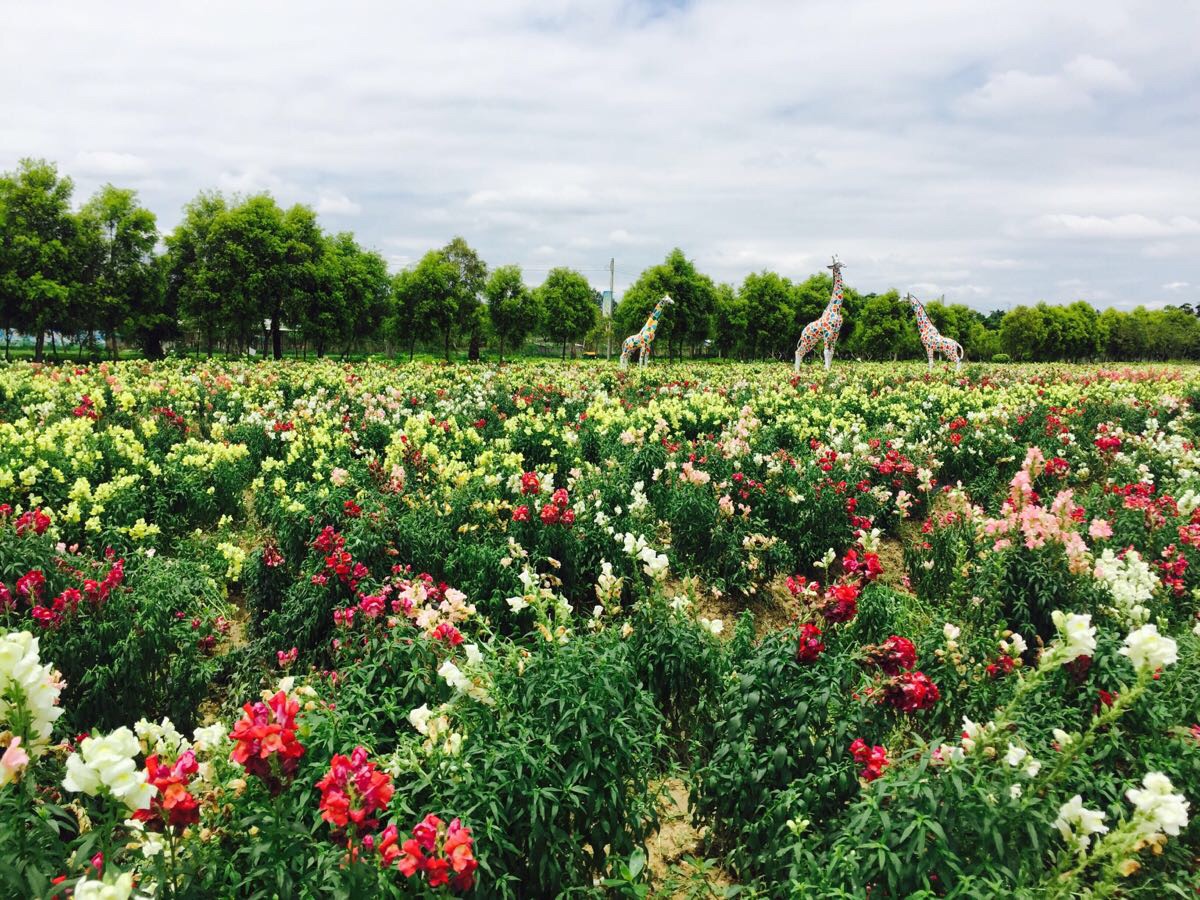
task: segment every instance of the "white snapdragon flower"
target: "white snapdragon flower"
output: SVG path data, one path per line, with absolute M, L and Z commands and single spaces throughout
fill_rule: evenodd
M 1079 851 L 1085 851 L 1090 844 L 1092 835 L 1104 833 L 1110 830 L 1103 823 L 1106 816 L 1103 811 L 1086 809 L 1083 805 L 1081 796 L 1077 794 L 1061 806 L 1053 825 L 1057 828 L 1065 841 Z
M 519 613 L 530 605 L 523 596 L 513 596 L 506 599 L 506 602 L 514 613 Z
M 460 691 L 467 692 L 471 687 L 471 683 L 461 671 L 454 662 L 448 659 L 441 666 L 438 670 L 438 675 L 446 681 L 448 685 Z
M 224 723 L 219 721 L 205 727 L 197 727 L 193 733 L 193 745 L 198 752 L 205 752 L 216 749 L 225 739 L 227 735 L 227 728 Z
M 61 677 L 51 666 L 42 664 L 39 657 L 38 638 L 27 631 L 0 634 L 0 721 L 9 721 L 10 701 L 18 694 L 22 699 L 21 704 L 30 721 L 23 748 L 33 757 L 40 756 L 48 745 L 54 723 L 64 712 L 57 704 L 63 685 Z
M 1154 671 L 1162 667 L 1175 663 L 1178 659 L 1177 644 L 1173 639 L 1158 634 L 1157 625 L 1147 624 L 1131 632 L 1125 639 L 1125 646 L 1118 652 L 1128 657 L 1135 670 L 1142 671 Z
M 81 792 L 94 797 L 103 790 L 124 803 L 131 810 L 147 809 L 158 789 L 147 783 L 145 771 L 138 768 L 133 759 L 141 750 L 136 736 L 127 727 L 123 726 L 104 736 L 83 738 L 79 750 L 68 757 L 63 787 L 69 792 Z
M 75 886 L 73 895 L 76 900 L 129 900 L 133 895 L 134 888 L 133 877 L 132 873 L 122 873 L 114 878 L 110 875 L 102 879 L 83 879 Z
M 1188 822 L 1189 803 L 1183 795 L 1175 793 L 1173 785 L 1165 774 L 1152 772 L 1143 777 L 1143 789 L 1132 788 L 1126 791 L 1126 797 L 1136 808 L 1139 827 L 1146 836 L 1160 833 L 1176 837 Z
M 1015 768 L 1021 765 L 1023 760 L 1028 756 L 1028 751 L 1021 747 L 1009 742 L 1007 752 L 1004 758 L 1006 763 L 1011 767 Z
M 1058 632 L 1058 637 L 1048 648 L 1041 658 L 1040 667 L 1046 669 L 1067 664 L 1080 657 L 1092 655 L 1096 648 L 1096 629 L 1091 623 L 1091 616 L 1087 614 L 1067 614 L 1055 609 L 1052 613 L 1052 619 Z
M 467 643 L 462 646 L 469 665 L 476 665 L 482 663 L 484 657 L 477 644 L 473 643 Z
M 643 571 L 652 578 L 659 580 L 666 577 L 669 561 L 665 555 L 656 553 L 653 548 L 646 546 L 639 552 L 638 557 L 643 563 Z
M 184 737 L 179 733 L 169 718 L 164 717 L 160 723 L 154 723 L 142 718 L 134 726 L 134 730 L 147 754 L 155 754 L 173 756 L 187 749 L 188 743 Z
M 411 710 L 408 716 L 409 723 L 422 735 L 429 735 L 429 721 L 432 715 L 432 712 L 426 703 L 420 706 Z

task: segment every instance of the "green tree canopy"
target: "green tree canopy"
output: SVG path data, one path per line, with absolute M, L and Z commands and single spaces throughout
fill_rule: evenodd
M 77 226 L 69 208 L 74 185 L 69 177 L 60 176 L 54 164 L 42 160 L 22 159 L 16 170 L 0 175 L 0 314 L 6 333 L 6 357 L 10 332 L 15 329 L 35 334 L 35 361 L 43 360 L 45 332 L 65 323 L 75 272 L 76 261 L 71 254 Z
M 531 292 L 524 283 L 520 267 L 512 264 L 494 269 L 483 290 L 487 300 L 487 311 L 493 329 L 499 341 L 499 357 L 502 362 L 506 344 L 512 349 L 518 349 L 528 335 L 534 332 L 543 324 L 540 293 Z
M 599 318 L 599 311 L 595 298 L 595 292 L 582 274 L 569 268 L 561 267 L 550 270 L 545 282 L 536 290 L 544 313 L 544 331 L 547 336 L 562 344 L 562 355 L 565 360 L 568 343 L 581 339 L 595 326 Z

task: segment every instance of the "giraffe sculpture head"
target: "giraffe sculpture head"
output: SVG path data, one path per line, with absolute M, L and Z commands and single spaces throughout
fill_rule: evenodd
M 836 277 L 840 272 L 844 265 L 836 255 L 833 255 L 831 264 L 826 267 L 831 269 Z

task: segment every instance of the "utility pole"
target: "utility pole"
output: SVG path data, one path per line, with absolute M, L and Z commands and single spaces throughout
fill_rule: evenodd
M 615 258 L 610 258 L 610 292 L 608 318 L 606 330 L 607 334 L 606 362 L 611 359 L 611 341 L 613 325 L 612 320 L 612 316 L 615 306 Z

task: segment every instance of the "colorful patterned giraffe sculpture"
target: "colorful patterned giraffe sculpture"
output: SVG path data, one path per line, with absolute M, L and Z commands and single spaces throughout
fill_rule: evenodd
M 645 324 L 639 332 L 626 338 L 623 343 L 620 358 L 621 369 L 626 367 L 633 352 L 638 350 L 638 366 L 642 367 L 646 365 L 651 354 L 651 346 L 654 340 L 659 322 L 666 305 L 674 303 L 669 296 L 664 294 L 662 298 L 654 307 Z
M 839 335 L 842 322 L 841 308 L 843 301 L 843 287 L 841 273 L 843 265 L 835 255 L 829 267 L 833 272 L 833 289 L 830 301 L 820 317 L 805 327 L 797 344 L 795 354 L 795 371 L 799 373 L 801 363 L 806 355 L 813 350 L 819 340 L 824 342 L 824 353 L 825 369 L 830 370 L 834 349 Z
M 940 353 L 944 358 L 954 361 L 956 372 L 960 368 L 964 353 L 963 348 L 954 340 L 941 335 L 931 321 L 921 302 L 914 296 L 907 293 L 905 298 L 912 307 L 916 317 L 920 339 L 927 353 L 929 370 L 931 371 L 935 354 Z

